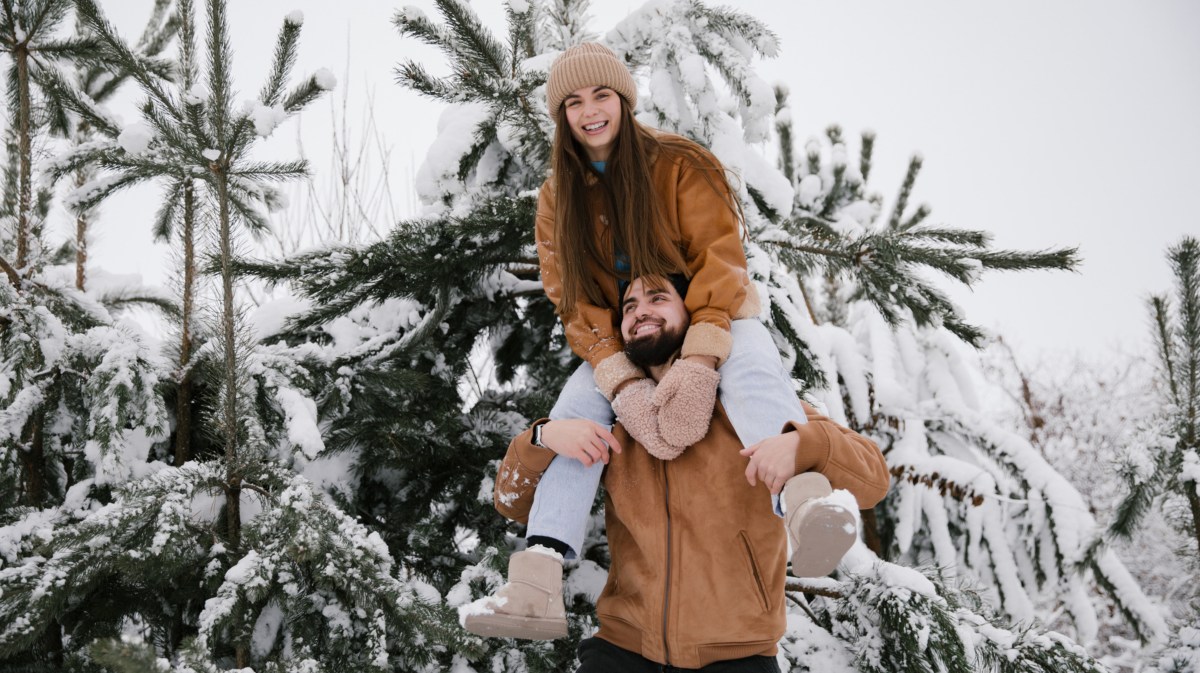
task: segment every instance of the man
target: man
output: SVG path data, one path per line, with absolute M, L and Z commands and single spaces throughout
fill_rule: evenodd
M 839 524 L 854 521 L 848 514 L 819 500 L 831 487 L 849 489 L 863 510 L 874 506 L 886 493 L 890 475 L 876 445 L 805 406 L 807 424 L 789 423 L 783 433 L 743 449 L 719 402 L 708 434 L 677 457 L 667 461 L 653 457 L 618 424 L 611 432 L 590 420 L 542 420 L 513 440 L 498 473 L 494 497 L 497 509 L 510 520 L 527 521 L 539 480 L 556 455 L 607 461 L 604 477 L 607 533 L 611 562 L 608 580 L 596 606 L 601 628 L 579 646 L 580 672 L 661 670 L 661 666 L 712 671 L 775 670 L 776 645 L 785 628 L 784 588 L 787 546 L 784 521 L 773 512 L 772 495 L 782 492 L 799 564 L 804 549 L 824 546 L 814 535 L 854 536 Z M 654 283 L 636 279 L 623 297 L 621 331 L 629 357 L 657 381 L 677 353 L 689 321 L 681 296 L 671 282 Z M 472 620 L 504 618 L 548 623 L 562 618 L 561 560 L 537 550 L 514 553 L 510 563 L 510 581 L 489 604 L 490 613 L 465 617 L 470 629 Z M 626 448 L 618 454 L 607 452 L 618 445 Z M 843 539 L 837 559 L 849 543 Z

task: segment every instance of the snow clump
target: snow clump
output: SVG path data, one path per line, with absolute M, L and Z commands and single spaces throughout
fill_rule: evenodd
M 304 15 L 303 11 L 296 9 L 287 14 L 284 21 L 288 24 L 298 27 L 302 26 L 304 22 Z
M 337 82 L 337 78 L 331 71 L 326 68 L 321 68 L 314 73 L 313 80 L 320 89 L 328 91 L 335 89 Z
M 255 101 L 250 107 L 249 115 L 253 120 L 256 134 L 264 138 L 268 138 L 278 125 L 287 119 L 287 114 L 281 105 L 267 106 Z
M 118 143 L 126 153 L 133 155 L 144 153 L 148 149 L 154 134 L 153 129 L 143 123 L 135 123 L 122 130 L 117 139 Z

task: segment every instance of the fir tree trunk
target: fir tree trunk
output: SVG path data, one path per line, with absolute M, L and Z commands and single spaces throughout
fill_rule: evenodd
M 1192 532 L 1196 540 L 1198 553 L 1200 553 L 1200 495 L 1197 494 L 1197 483 L 1193 481 L 1183 483 L 1187 493 L 1192 516 Z
M 195 198 L 193 186 L 189 180 L 184 186 L 183 229 L 184 276 L 183 280 L 182 315 L 182 330 L 180 346 L 179 362 L 181 373 L 176 406 L 177 424 L 175 443 L 175 466 L 182 465 L 191 459 L 192 410 L 193 380 L 189 365 L 192 352 L 192 337 L 191 326 L 194 310 L 195 259 L 194 238 L 194 230 Z
M 53 620 L 48 626 L 41 639 L 39 658 L 54 670 L 59 671 L 63 670 L 64 659 L 63 654 L 63 647 L 62 626 L 58 620 Z
M 89 222 L 86 214 L 79 214 L 76 219 L 75 256 L 76 267 L 75 286 L 81 292 L 85 290 L 86 279 L 87 247 L 87 233 Z M 75 184 L 77 188 L 83 186 L 87 180 L 85 172 L 81 170 L 76 172 Z
M 237 366 L 235 354 L 235 324 L 233 286 L 231 263 L 232 252 L 230 214 L 229 210 L 227 177 L 222 173 L 217 180 L 219 204 L 220 232 L 219 237 L 222 284 L 222 335 L 224 342 L 224 383 L 226 390 L 223 407 L 224 437 L 226 456 L 231 465 L 236 459 L 237 430 L 236 419 Z
M 28 450 L 18 450 L 22 464 L 25 490 L 25 500 L 28 505 L 34 507 L 41 507 L 44 502 L 47 490 L 46 485 L 43 421 L 43 411 L 35 413 L 28 426 L 27 442 Z
M 18 270 L 24 273 L 29 260 L 31 240 L 31 230 L 30 213 L 32 209 L 31 156 L 31 112 L 29 70 L 29 53 L 27 44 L 21 43 L 15 47 L 13 54 L 17 68 L 18 110 L 19 196 L 18 213 L 17 247 L 15 265 Z
M 233 284 L 231 265 L 231 216 L 229 209 L 227 176 L 222 169 L 217 181 L 219 203 L 220 249 L 222 285 L 222 327 L 224 343 L 224 384 L 226 388 L 223 407 L 224 435 L 226 458 L 228 466 L 226 493 L 226 518 L 228 541 L 232 549 L 240 550 L 240 490 L 241 478 L 237 468 L 237 431 L 236 400 L 237 384 Z M 236 663 L 239 668 L 248 666 L 248 653 L 244 643 L 235 646 Z

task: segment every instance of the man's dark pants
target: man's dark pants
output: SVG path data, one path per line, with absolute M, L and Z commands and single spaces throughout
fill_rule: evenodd
M 602 639 L 593 637 L 583 640 L 578 647 L 578 655 L 580 666 L 575 673 L 671 673 L 689 671 L 698 671 L 704 673 L 781 673 L 774 657 L 764 656 L 753 656 L 739 659 L 716 662 L 699 669 L 684 669 L 667 666 L 649 660 L 635 653 L 625 650 Z

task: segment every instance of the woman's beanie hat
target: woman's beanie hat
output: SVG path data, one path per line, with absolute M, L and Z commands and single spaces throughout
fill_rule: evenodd
M 551 117 L 556 119 L 563 100 L 574 91 L 589 86 L 606 86 L 621 95 L 629 104 L 630 108 L 636 108 L 637 98 L 637 87 L 629 70 L 610 49 L 598 43 L 588 42 L 569 48 L 557 57 L 550 69 L 546 87 L 548 107 Z

